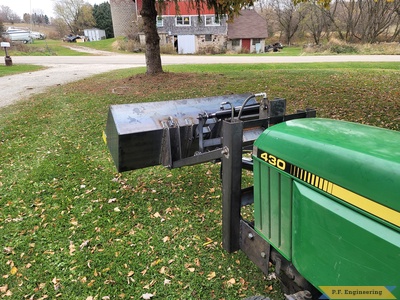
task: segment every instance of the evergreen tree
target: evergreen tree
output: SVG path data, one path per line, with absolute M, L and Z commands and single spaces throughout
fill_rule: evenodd
M 108 38 L 110 38 L 114 37 L 113 26 L 112 21 L 110 4 L 107 2 L 105 2 L 98 5 L 96 3 L 93 8 L 93 16 L 96 22 L 96 26 L 97 28 L 105 30 L 107 39 Z

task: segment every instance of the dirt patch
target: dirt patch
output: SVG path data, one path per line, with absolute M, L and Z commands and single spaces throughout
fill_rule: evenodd
M 155 75 L 140 74 L 126 78 L 118 79 L 105 79 L 93 81 L 89 86 L 86 81 L 75 85 L 74 90 L 81 90 L 94 95 L 101 95 L 110 94 L 120 96 L 124 98 L 134 97 L 145 98 L 149 95 L 164 95 L 175 94 L 182 90 L 182 98 L 207 95 L 207 91 L 219 84 L 219 80 L 225 75 L 218 74 L 200 73 L 176 73 L 166 72 Z M 203 83 L 199 86 L 199 82 Z
M 66 48 L 70 48 L 68 49 L 79 52 L 87 53 L 95 55 L 106 56 L 116 55 L 115 53 L 107 51 L 99 50 L 83 46 L 69 45 L 62 45 Z

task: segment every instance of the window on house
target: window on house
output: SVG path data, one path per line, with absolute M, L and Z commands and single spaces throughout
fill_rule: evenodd
M 252 39 L 252 44 L 254 45 L 259 44 L 261 40 L 259 39 Z
M 163 27 L 163 17 L 161 16 L 157 16 L 156 26 L 159 27 Z
M 208 26 L 220 26 L 220 21 L 217 17 L 213 16 L 205 16 L 205 25 Z
M 176 19 L 176 25 L 179 26 L 189 26 L 191 25 L 191 21 L 190 16 L 177 16 Z
M 232 45 L 233 47 L 237 47 L 240 46 L 240 39 L 233 39 L 232 41 Z
M 212 35 L 210 34 L 206 34 L 205 37 L 205 41 L 208 42 L 212 41 Z

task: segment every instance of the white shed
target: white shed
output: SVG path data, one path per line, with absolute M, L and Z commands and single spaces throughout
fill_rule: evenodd
M 85 37 L 87 37 L 89 41 L 98 41 L 104 39 L 106 39 L 106 35 L 105 30 L 100 29 L 96 28 L 91 28 L 93 29 L 84 29 L 84 33 Z

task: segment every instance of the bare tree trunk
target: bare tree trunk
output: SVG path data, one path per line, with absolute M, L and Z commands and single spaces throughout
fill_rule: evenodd
M 297 32 L 299 28 L 300 24 L 304 17 L 303 13 L 301 12 L 300 5 L 296 5 L 290 0 L 273 0 L 273 9 L 276 14 L 281 28 L 285 35 L 287 44 L 290 45 L 293 37 Z
M 142 9 L 140 13 L 143 19 L 143 29 L 145 34 L 146 44 L 146 50 L 145 54 L 146 60 L 146 65 L 147 69 L 146 73 L 151 75 L 161 73 L 163 72 L 161 60 L 160 49 L 160 39 L 157 30 L 156 23 L 157 13 L 155 4 L 155 0 L 143 0 L 143 4 Z
M 308 29 L 312 36 L 316 45 L 319 45 L 321 40 L 324 36 L 329 34 L 329 26 L 330 21 L 325 12 L 325 8 L 320 6 L 314 1 L 304 5 L 303 9 L 306 17 L 303 22 L 306 28 Z

